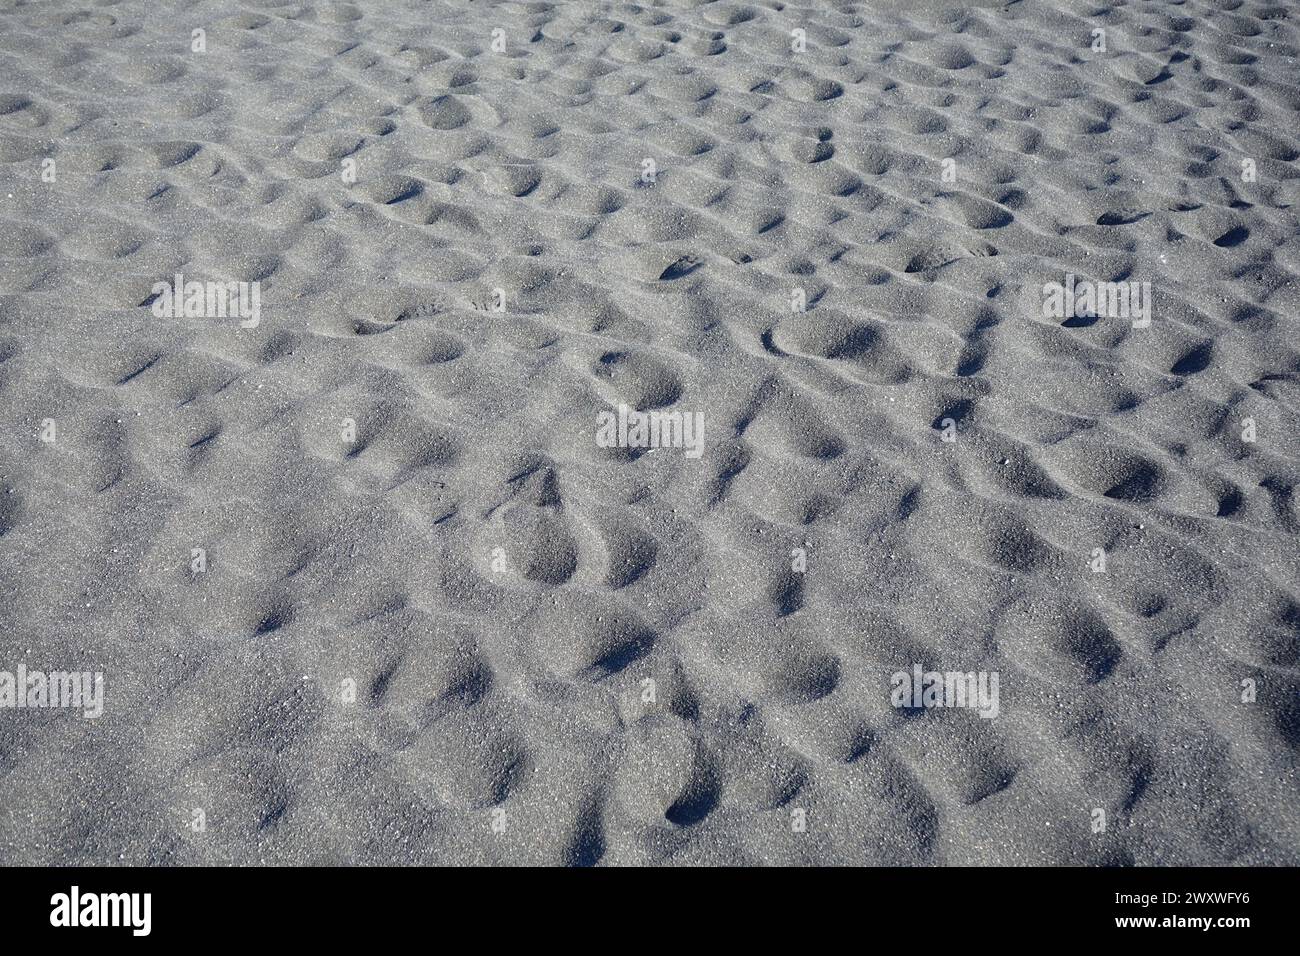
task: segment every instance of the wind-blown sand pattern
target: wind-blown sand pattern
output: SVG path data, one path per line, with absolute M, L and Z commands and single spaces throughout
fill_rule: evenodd
M 1300 545 L 1300 187 L 1300 7 L 1280 0 L 1022 0 L 1008 4 L 731 2 L 0 2 L 0 669 L 102 672 L 103 715 L 40 707 L 0 709 L 0 863 L 1057 864 L 1295 864 L 1300 862 Z M 891 676 L 914 668 L 997 674 L 998 711 L 894 706 Z M 157 316 L 155 283 L 185 280 L 257 283 L 259 319 Z M 619 409 L 701 415 L 700 452 L 598 444 L 601 415 Z M 1069 277 L 1149 288 L 1150 327 L 1112 315 L 1046 315 L 1044 287 Z

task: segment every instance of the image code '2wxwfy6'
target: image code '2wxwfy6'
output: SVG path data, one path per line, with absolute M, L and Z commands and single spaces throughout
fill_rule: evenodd
M 891 864 L 1276 865 L 1300 863 L 1300 440 L 1300 7 L 1276 0 L 555 2 L 0 0 L 0 864 Z

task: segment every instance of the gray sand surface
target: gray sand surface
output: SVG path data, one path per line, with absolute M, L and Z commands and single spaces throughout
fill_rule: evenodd
M 0 863 L 1021 864 L 1300 864 L 1300 215 L 1300 6 L 1292 0 L 1020 0 L 1016 2 L 597 2 L 0 0 Z M 897 681 L 918 670 L 996 678 L 996 706 L 897 706 Z M 161 314 L 178 273 L 186 283 L 248 283 L 257 315 Z M 27 696 L 35 672 L 101 674 L 102 714 Z M 1050 289 L 1075 282 L 1141 297 L 1053 315 Z M 658 434 L 638 443 L 635 425 L 653 411 Z

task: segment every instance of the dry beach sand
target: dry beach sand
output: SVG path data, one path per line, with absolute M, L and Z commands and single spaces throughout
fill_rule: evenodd
M 0 0 L 0 670 L 101 672 L 103 714 L 42 706 L 0 708 L 0 863 L 1297 864 L 1300 860 L 1300 496 L 1300 8 L 1291 0 L 1019 0 L 1015 2 L 424 2 Z M 997 709 L 894 706 L 892 676 L 914 668 L 997 675 Z M 258 318 L 158 315 L 156 286 L 184 280 L 257 283 Z M 1045 314 L 1045 286 L 1073 277 L 1148 290 L 1149 326 L 1114 314 Z M 607 447 L 597 428 L 618 406 L 701 423 L 697 447 Z

